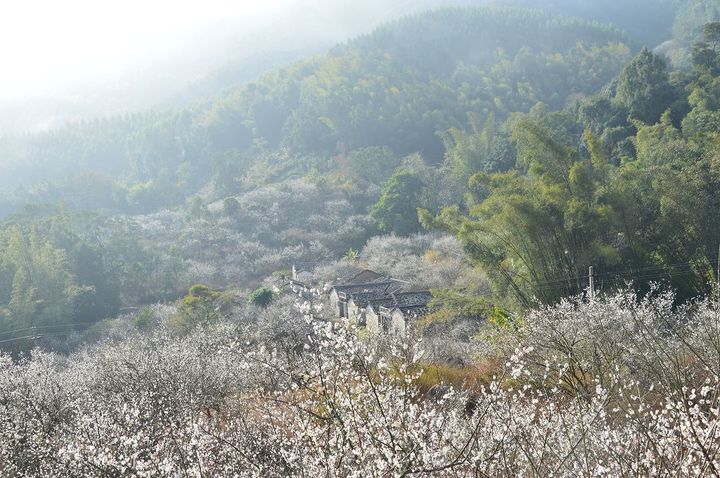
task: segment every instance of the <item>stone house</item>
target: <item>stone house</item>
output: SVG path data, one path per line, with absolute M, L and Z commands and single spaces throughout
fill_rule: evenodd
M 392 303 L 391 295 L 396 292 L 402 290 L 402 284 L 396 281 L 391 281 L 385 288 L 372 290 L 367 292 L 355 293 L 348 296 L 348 313 L 347 318 L 357 325 L 366 326 L 366 310 L 371 303 L 377 304 L 387 302 Z
M 312 271 L 315 265 L 308 263 L 302 263 L 298 264 L 293 264 L 291 276 L 288 282 L 288 286 L 291 292 L 293 293 L 309 299 L 312 295 L 313 286 L 312 285 L 315 279 L 314 273 Z
M 366 311 L 367 330 L 372 334 L 388 333 L 399 336 L 404 336 L 411 321 L 426 315 L 429 310 L 428 305 L 432 298 L 430 291 L 410 291 L 393 293 L 387 300 L 370 303 Z
M 400 336 L 405 335 L 409 322 L 427 313 L 429 303 L 432 297 L 429 291 L 406 291 L 404 283 L 370 270 L 361 270 L 355 269 L 348 272 L 344 277 L 337 280 L 334 285 L 326 287 L 329 309 L 336 318 L 346 319 L 357 326 L 365 326 L 371 334 L 391 333 Z M 292 277 L 289 281 L 289 288 L 294 294 L 310 297 L 313 293 L 312 285 L 314 278 L 311 273 L 304 273 L 300 267 L 293 267 Z
M 365 312 L 366 326 L 368 332 L 373 335 L 390 332 L 390 322 L 387 317 L 381 316 L 381 308 L 393 305 L 394 299 L 392 298 L 386 298 L 384 299 L 370 302 L 366 308 Z
M 330 290 L 329 295 L 330 307 L 337 317 L 344 318 L 348 318 L 349 308 L 349 302 L 352 296 L 356 294 L 381 293 L 396 281 L 370 270 L 359 270 L 344 278 L 339 279 L 336 283 Z

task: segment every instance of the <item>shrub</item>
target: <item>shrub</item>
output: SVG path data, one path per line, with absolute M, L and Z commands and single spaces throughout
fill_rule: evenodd
M 154 317 L 153 311 L 149 308 L 146 307 L 141 310 L 132 320 L 133 327 L 139 330 L 145 330 L 151 327 Z
M 268 306 L 273 300 L 274 296 L 274 292 L 270 289 L 266 287 L 262 287 L 255 290 L 249 295 L 248 299 L 248 303 L 255 306 L 264 308 Z
M 237 214 L 240 209 L 240 203 L 233 197 L 229 197 L 223 200 L 223 211 L 225 215 L 229 217 L 233 217 Z
M 188 293 L 180 302 L 177 312 L 170 318 L 169 323 L 170 327 L 179 333 L 184 334 L 188 332 L 199 325 L 205 325 L 213 323 L 217 321 L 219 317 L 220 305 L 218 301 L 220 297 L 219 293 L 211 290 L 208 286 L 200 284 L 196 284 L 189 289 Z

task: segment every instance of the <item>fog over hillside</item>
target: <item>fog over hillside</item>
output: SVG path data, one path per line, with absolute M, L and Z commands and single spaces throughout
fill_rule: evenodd
M 214 0 L 208 2 L 155 0 L 151 2 L 130 1 L 108 5 L 84 0 L 57 3 L 35 0 L 8 9 L 0 20 L 4 73 L 0 81 L 0 133 L 45 130 L 71 121 L 128 112 L 182 105 L 217 93 L 230 86 L 256 79 L 264 73 L 314 54 L 321 54 L 333 45 L 371 30 L 382 23 L 411 13 L 437 7 L 491 4 L 521 5 L 608 22 L 617 18 L 617 9 L 624 8 L 628 23 L 617 26 L 633 30 L 632 22 L 640 13 L 640 9 L 611 2 L 598 12 L 597 2 L 557 0 L 550 2 L 534 0 L 371 0 L 360 2 L 349 0 L 271 0 L 266 2 Z M 634 40 L 654 45 L 668 38 L 671 12 L 658 9 L 655 16 L 669 28 L 656 27 L 631 31 Z
M 57 4 L 36 0 L 11 8 L 0 21 L 4 72 L 0 82 L 0 133 L 47 129 L 67 121 L 145 109 L 158 105 L 191 100 L 238 81 L 249 81 L 274 68 L 309 55 L 321 53 L 329 47 L 350 37 L 370 30 L 379 23 L 434 4 L 455 3 L 420 0 L 375 0 L 359 3 L 348 0 L 316 0 L 300 2 L 293 0 L 272 0 L 265 2 L 212 0 L 208 2 L 184 1 L 123 2 L 110 7 L 83 0 L 74 0 Z

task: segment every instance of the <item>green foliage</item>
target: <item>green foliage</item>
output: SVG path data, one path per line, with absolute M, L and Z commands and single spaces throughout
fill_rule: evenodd
M 176 204 L 179 200 L 179 191 L 170 183 L 166 179 L 161 177 L 154 180 L 150 179 L 144 182 L 137 183 L 127 188 L 126 199 L 126 209 L 136 213 L 144 213 L 153 211 L 170 204 Z
M 426 325 L 434 322 L 468 318 L 475 319 L 483 319 L 489 316 L 490 312 L 494 310 L 494 306 L 490 302 L 489 297 L 481 297 L 470 295 L 462 291 L 450 289 L 432 290 L 433 299 L 428 306 L 437 309 L 424 320 Z
M 180 302 L 176 313 L 169 319 L 169 326 L 179 334 L 185 334 L 197 327 L 216 322 L 219 318 L 219 312 L 221 307 L 220 298 L 220 293 L 212 290 L 207 285 L 197 284 L 188 289 L 188 294 L 183 297 Z
M 673 101 L 665 65 L 648 51 L 643 51 L 622 71 L 613 102 L 604 91 L 561 113 L 550 113 L 546 107 L 535 107 L 528 115 L 515 115 L 506 125 L 514 145 L 518 170 L 488 174 L 481 171 L 470 176 L 469 189 L 472 193 L 463 210 L 460 205 L 448 208 L 435 217 L 422 212 L 423 224 L 429 227 L 443 227 L 459 236 L 474 263 L 488 273 L 499 298 L 511 296 L 523 307 L 537 300 L 549 304 L 569 294 L 581 293 L 588 285 L 587 270 L 592 265 L 600 273 L 605 287 L 623 286 L 625 279 L 638 279 L 638 287 L 645 288 L 648 280 L 664 280 L 676 289 L 681 300 L 706 292 L 716 254 L 720 225 L 716 212 L 720 206 L 720 185 L 717 169 L 720 147 L 717 132 L 720 104 L 720 81 L 710 68 L 702 68 L 673 80 L 680 86 L 673 95 L 686 90 L 687 97 L 676 100 L 676 105 L 684 101 L 692 109 L 673 116 L 663 110 Z M 629 125 L 621 118 L 624 109 L 642 121 Z M 711 24 L 707 30 L 707 45 L 714 39 L 716 28 Z M 676 126 L 680 117 L 683 129 Z
M 274 271 L 271 275 L 271 277 L 278 279 L 287 279 L 291 277 L 292 275 L 292 270 L 290 269 L 286 269 L 284 270 L 280 270 Z
M 605 0 L 601 2 L 594 0 L 554 0 L 550 3 L 546 0 L 518 0 L 512 3 L 539 8 L 557 14 L 574 16 L 602 23 L 615 25 L 623 31 L 637 44 L 652 47 L 665 41 L 669 38 L 673 24 L 678 11 L 682 11 L 688 2 L 672 0 L 634 0 L 630 2 L 622 0 Z
M 647 49 L 643 49 L 631 62 L 626 65 L 619 77 L 615 99 L 619 104 L 628 109 L 631 117 L 649 124 L 656 122 L 674 100 L 674 92 L 670 83 L 666 65 L 664 61 Z
M 400 235 L 408 235 L 418 231 L 420 227 L 417 209 L 422 189 L 424 185 L 417 175 L 405 170 L 399 170 L 389 178 L 383 187 L 382 195 L 378 203 L 373 206 L 371 214 L 382 230 Z
M 211 162 L 211 180 L 214 187 L 215 193 L 218 197 L 227 196 L 235 194 L 240 190 L 240 181 L 250 166 L 250 161 L 241 153 L 236 150 L 230 150 L 221 154 L 219 153 L 213 156 Z
M 133 318 L 132 323 L 133 327 L 139 330 L 145 330 L 149 329 L 152 325 L 154 319 L 154 315 L 152 309 L 148 308 L 144 308 Z
M 382 184 L 397 168 L 400 164 L 400 162 L 391 149 L 386 146 L 381 147 L 373 146 L 353 151 L 347 159 L 349 173 L 352 178 L 362 181 L 377 184 Z
M 443 141 L 436 133 L 453 129 L 457 132 L 469 125 L 468 114 L 483 118 L 492 114 L 501 122 L 512 112 L 526 111 L 540 100 L 558 109 L 576 95 L 590 95 L 617 74 L 630 53 L 619 31 L 581 20 L 549 16 L 536 10 L 490 8 L 440 9 L 406 18 L 338 47 L 324 57 L 295 64 L 250 84 L 231 89 L 211 101 L 183 110 L 127 116 L 68 126 L 49 133 L 8 139 L 0 143 L 0 178 L 13 178 L 0 185 L 14 188 L 17 183 L 38 185 L 36 192 L 23 192 L 18 201 L 53 202 L 64 200 L 76 207 L 92 209 L 102 207 L 123 212 L 142 213 L 177 205 L 211 180 L 218 199 L 239 193 L 254 169 L 266 172 L 279 166 L 264 155 L 282 150 L 288 156 L 282 168 L 300 176 L 317 167 L 323 175 L 340 169 L 352 179 L 381 185 L 399 165 L 399 158 L 419 151 L 432 165 L 440 162 L 445 154 Z M 503 170 L 507 143 L 501 140 L 493 143 L 488 162 Z M 346 164 L 326 160 L 339 154 Z
M 248 304 L 250 304 L 258 307 L 265 308 L 270 305 L 274 298 L 274 292 L 270 289 L 266 287 L 262 287 L 253 291 L 248 297 Z
M 490 310 L 488 317 L 488 322 L 492 325 L 499 328 L 508 328 L 512 325 L 512 320 L 510 315 L 507 311 L 502 308 L 498 306 L 493 306 Z
M 348 249 L 344 255 L 344 259 L 349 262 L 349 263 L 354 264 L 358 261 L 359 251 L 355 249 L 351 248 L 352 249 Z
M 688 0 L 682 3 L 682 7 L 678 11 L 673 28 L 673 35 L 680 47 L 689 47 L 702 38 L 705 27 L 708 23 L 720 21 L 720 5 L 714 0 Z M 685 66 L 681 64 L 678 66 Z
M 453 127 L 442 135 L 446 150 L 445 159 L 453 180 L 460 183 L 466 183 L 472 174 L 479 172 L 490 172 L 507 170 L 514 166 L 514 156 L 512 147 L 506 137 L 498 131 L 493 114 L 490 114 L 483 126 L 480 126 L 478 120 L 471 115 L 471 131 L 467 132 Z
M 717 75 L 720 70 L 720 59 L 718 58 L 720 46 L 720 22 L 713 22 L 705 25 L 703 32 L 703 37 L 702 41 L 695 43 L 692 49 L 692 62 L 694 67 L 702 74 Z
M 78 235 L 66 215 L 53 217 L 21 218 L 16 222 L 7 223 L 0 228 L 0 332 L 6 340 L 8 349 L 19 350 L 32 345 L 30 339 L 46 336 L 66 335 L 75 330 L 82 329 L 117 312 L 120 304 L 117 276 L 110 268 L 102 246 Z

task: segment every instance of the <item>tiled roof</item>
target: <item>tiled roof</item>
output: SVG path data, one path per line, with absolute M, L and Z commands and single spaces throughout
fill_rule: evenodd
M 363 284 L 375 282 L 383 280 L 389 280 L 386 276 L 370 270 L 365 269 L 363 270 L 356 270 L 344 277 L 338 280 L 338 285 L 344 285 Z
M 338 293 L 343 293 L 347 295 L 353 296 L 357 294 L 370 293 L 386 293 L 387 289 L 395 282 L 389 280 L 388 280 L 369 283 L 359 284 L 336 285 L 334 288 Z
M 415 291 L 411 292 L 399 292 L 393 293 L 386 297 L 379 300 L 375 300 L 369 301 L 368 307 L 372 307 L 374 311 L 388 314 L 397 309 L 406 315 L 416 315 L 418 316 L 426 314 L 429 310 L 428 304 L 432 298 L 430 291 Z
M 432 298 L 431 292 L 425 290 L 417 291 L 403 291 L 403 283 L 369 270 L 362 270 L 354 273 L 339 281 L 334 287 L 337 293 L 342 295 L 344 300 L 352 299 L 356 305 L 362 308 L 372 307 L 377 312 L 381 307 L 385 312 L 397 309 L 405 313 L 421 315 L 427 311 L 427 307 Z
M 406 292 L 399 292 L 392 295 L 395 297 L 395 304 L 398 308 L 422 306 L 426 306 L 432 299 L 432 294 L 428 291 L 408 291 Z
M 394 281 L 391 281 L 382 288 L 375 288 L 371 290 L 353 293 L 349 293 L 354 303 L 360 307 L 367 307 L 371 302 L 380 300 L 394 302 L 394 300 L 391 294 L 401 289 L 402 284 Z

